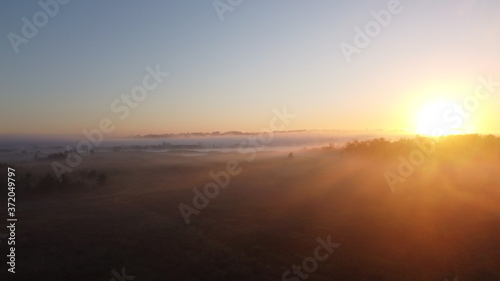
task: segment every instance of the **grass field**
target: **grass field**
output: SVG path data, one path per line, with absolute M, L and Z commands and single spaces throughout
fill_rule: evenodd
M 437 147 L 413 173 L 391 190 L 384 175 L 388 171 L 396 172 L 399 164 L 398 155 L 408 155 L 416 147 L 409 144 L 377 142 L 352 143 L 343 149 L 326 148 L 295 151 L 293 160 L 288 158 L 288 152 L 261 152 L 250 162 L 247 155 L 236 153 L 212 153 L 200 156 L 182 156 L 166 153 L 130 152 L 93 153 L 70 176 L 69 186 L 39 190 L 24 188 L 20 185 L 28 172 L 34 180 L 50 172 L 50 161 L 37 161 L 14 163 L 19 181 L 17 192 L 16 280 L 112 280 L 112 269 L 121 272 L 124 267 L 128 275 L 145 280 L 303 280 L 294 274 L 284 279 L 283 273 L 313 254 L 319 238 L 328 238 L 341 245 L 308 275 L 307 280 L 377 281 L 382 280 L 461 280 L 487 281 L 500 280 L 500 191 L 498 138 L 486 145 L 486 139 L 464 139 L 448 139 Z M 181 203 L 193 206 L 193 187 L 203 191 L 203 186 L 213 181 L 209 172 L 225 171 L 228 161 L 238 161 L 241 173 L 230 177 L 230 183 L 202 209 L 186 223 L 179 209 Z M 88 176 L 92 170 L 106 175 L 106 180 L 101 183 Z M 3 261 L 0 266 L 2 274 L 7 269 Z M 463 150 L 473 144 L 477 149 Z M 3 240 L 0 247 L 7 250 Z

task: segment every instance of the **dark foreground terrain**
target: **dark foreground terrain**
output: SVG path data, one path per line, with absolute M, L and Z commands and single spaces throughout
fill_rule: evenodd
M 61 184 L 51 178 L 50 160 L 14 163 L 17 179 L 16 274 L 6 274 L 6 240 L 2 238 L 0 264 L 1 280 L 120 280 L 114 275 L 126 273 L 124 280 L 175 280 L 192 281 L 201 280 L 326 280 L 359 281 L 426 280 L 500 281 L 500 142 L 494 137 L 465 136 L 451 137 L 436 144 L 433 151 L 423 151 L 411 140 L 392 143 L 380 140 L 349 144 L 345 149 L 328 148 L 295 152 L 293 158 L 282 152 L 262 152 L 249 162 L 250 154 L 231 153 L 188 156 L 171 155 L 167 153 L 129 152 L 94 153 L 90 156 Z M 237 160 L 242 173 L 231 176 L 229 184 L 210 200 L 206 207 L 190 217 L 188 226 L 179 209 L 181 202 L 193 208 L 194 187 L 201 191 L 205 185 L 214 181 L 209 173 L 227 170 L 227 162 Z M 328 238 L 339 246 L 308 273 L 302 268 L 302 277 L 292 272 L 283 278 L 284 273 L 295 265 L 302 267 L 305 259 L 313 256 L 319 240 Z M 407 159 L 416 150 L 422 151 L 423 162 L 413 155 L 414 171 L 402 176 L 398 172 L 402 159 Z M 388 171 L 405 181 L 395 181 L 392 191 L 387 179 Z M 2 183 L 5 179 L 5 164 L 2 168 Z M 6 201 L 6 192 L 2 192 L 2 202 Z M 7 212 L 2 204 L 2 216 Z

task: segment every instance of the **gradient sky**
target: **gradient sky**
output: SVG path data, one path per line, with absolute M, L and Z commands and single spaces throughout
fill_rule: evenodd
M 130 1 L 93 0 L 89 1 L 73 1 L 61 6 L 59 12 L 15 53 L 7 36 L 11 32 L 21 35 L 22 17 L 32 18 L 34 13 L 42 10 L 36 1 L 1 1 L 0 6 L 0 49 L 0 134 L 78 134 L 84 129 L 95 129 L 102 118 L 110 118 L 116 126 L 115 135 L 225 131 L 257 131 L 268 126 L 274 108 L 286 108 L 297 116 L 285 129 L 386 129 L 415 129 L 415 118 L 426 105 L 441 99 L 458 102 L 473 94 L 479 77 L 492 75 L 494 81 L 500 81 L 500 0 L 412 0 L 401 0 L 402 12 L 393 16 L 391 23 L 348 63 L 339 46 L 341 42 L 353 44 L 355 26 L 362 28 L 373 19 L 369 11 L 387 9 L 387 0 L 339 1 L 283 1 L 245 0 L 220 20 L 211 1 Z M 148 66 L 158 66 L 171 75 L 123 120 L 110 110 L 111 102 L 141 83 Z M 499 131 L 500 93 L 499 89 L 479 107 L 469 120 L 476 129 L 483 131 Z

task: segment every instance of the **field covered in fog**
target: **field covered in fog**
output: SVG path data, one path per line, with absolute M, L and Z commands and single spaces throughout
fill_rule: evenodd
M 499 280 L 500 209 L 499 205 L 500 141 L 496 137 L 450 136 L 436 142 L 421 138 L 390 142 L 383 139 L 347 143 L 343 148 L 328 147 L 287 151 L 265 151 L 253 153 L 213 152 L 203 154 L 133 151 L 98 152 L 91 154 L 60 183 L 53 175 L 50 159 L 2 164 L 2 171 L 8 166 L 16 168 L 18 207 L 18 277 L 28 280 L 37 278 L 57 280 L 111 280 L 113 269 L 144 280 L 303 280 L 441 280 Z M 321 248 L 321 261 L 316 256 L 319 240 L 335 246 Z M 0 270 L 6 270 L 6 264 L 1 264 Z M 316 257 L 315 262 L 307 257 Z
M 0 1 L 0 32 L 3 36 L 0 69 L 0 238 L 0 281 L 164 281 L 500 281 L 500 60 L 500 0 L 269 1 L 219 0 L 205 1 L 93 1 L 39 0 L 35 1 Z

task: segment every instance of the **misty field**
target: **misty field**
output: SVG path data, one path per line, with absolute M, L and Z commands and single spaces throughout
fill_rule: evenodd
M 414 170 L 391 188 L 386 176 L 388 171 L 397 176 L 402 157 L 406 159 L 419 148 L 414 139 L 391 142 L 379 139 L 362 142 L 352 142 L 341 148 L 331 147 L 283 152 L 259 152 L 254 156 L 235 152 L 221 153 L 213 152 L 205 155 L 143 152 L 98 152 L 91 155 L 61 183 L 53 179 L 50 160 L 25 161 L 13 164 L 18 174 L 16 280 L 113 280 L 112 270 L 121 273 L 124 268 L 128 277 L 122 280 L 142 280 L 304 280 L 334 280 L 351 281 L 434 280 L 487 281 L 500 280 L 500 178 L 500 140 L 494 137 L 459 136 L 445 138 L 434 146 Z M 194 187 L 203 193 L 203 187 L 214 180 L 209 174 L 226 171 L 228 162 L 237 163 L 242 172 L 230 177 L 229 183 L 196 214 L 190 214 L 188 225 L 179 208 L 182 203 L 193 207 Z M 310 272 L 302 270 L 302 276 L 293 272 L 293 265 L 303 266 L 303 260 L 313 255 L 319 238 L 341 244 Z M 6 264 L 2 262 L 0 271 L 6 272 Z M 8 249 L 3 240 L 0 247 Z M 2 170 L 11 164 L 4 163 Z

